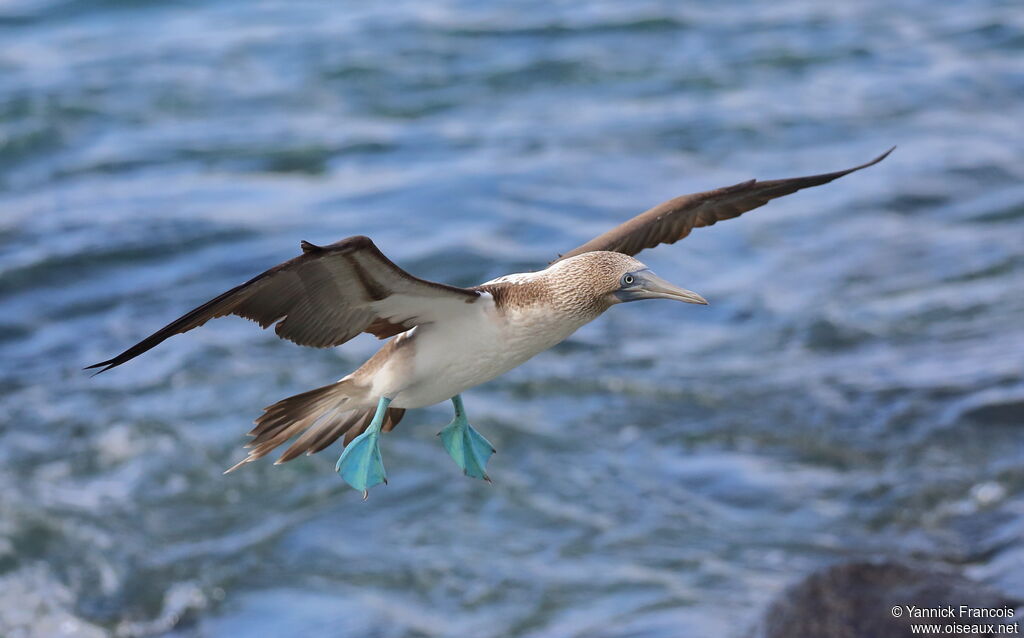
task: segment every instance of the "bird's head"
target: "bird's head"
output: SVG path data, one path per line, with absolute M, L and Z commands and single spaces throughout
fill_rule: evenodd
M 577 274 L 578 280 L 587 280 L 591 294 L 601 299 L 605 307 L 621 303 L 646 299 L 668 299 L 690 303 L 707 305 L 707 301 L 698 294 L 674 285 L 657 276 L 644 264 L 635 258 L 621 253 L 605 251 L 592 251 L 570 258 L 560 263 L 565 265 L 566 270 Z
M 618 281 L 617 288 L 611 293 L 617 303 L 627 302 L 648 299 L 667 299 L 696 304 L 707 305 L 707 301 L 700 295 L 694 292 L 674 285 L 656 275 L 644 264 L 637 262 L 640 268 L 624 269 Z

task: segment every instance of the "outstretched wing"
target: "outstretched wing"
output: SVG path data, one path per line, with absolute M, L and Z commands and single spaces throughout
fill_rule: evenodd
M 200 306 L 113 358 L 90 366 L 102 372 L 126 362 L 156 346 L 168 338 L 200 326 L 211 319 L 233 314 L 257 322 L 264 328 L 276 323 L 275 330 L 278 336 L 303 346 L 326 347 L 340 345 L 365 331 L 383 339 L 419 325 L 436 321 L 455 314 L 479 298 L 480 292 L 427 281 L 414 277 L 394 264 L 366 236 L 354 236 L 324 247 L 303 241 L 301 245 L 304 254 L 272 268 Z
M 766 181 L 751 180 L 715 190 L 681 196 L 667 201 L 637 216 L 559 257 L 556 262 L 582 253 L 594 251 L 611 251 L 634 255 L 647 248 L 651 248 L 663 243 L 673 243 L 688 236 L 693 228 L 709 226 L 719 221 L 733 218 L 761 206 L 776 198 L 790 194 L 805 188 L 821 185 L 880 162 L 892 152 L 894 147 L 869 162 L 846 170 L 817 175 Z

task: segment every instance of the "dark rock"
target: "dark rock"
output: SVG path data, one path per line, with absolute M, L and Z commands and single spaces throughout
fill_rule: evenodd
M 996 400 L 973 407 L 962 414 L 964 419 L 984 424 L 1015 425 L 1024 425 L 1024 398 L 1008 398 Z
M 1009 618 L 972 618 L 959 616 L 960 604 L 976 609 L 1013 609 L 1021 605 L 1021 601 L 1015 601 L 986 586 L 967 579 L 953 570 L 934 567 L 916 567 L 895 563 L 856 562 L 833 566 L 814 573 L 782 594 L 768 607 L 762 619 L 751 634 L 751 638 L 897 638 L 916 635 L 948 635 L 911 632 L 911 624 L 980 625 L 1021 622 L 1021 612 L 1017 611 Z M 908 606 L 924 609 L 952 606 L 955 616 L 944 618 L 910 618 Z M 893 609 L 900 606 L 901 617 L 894 617 Z M 994 635 L 989 632 L 970 635 Z

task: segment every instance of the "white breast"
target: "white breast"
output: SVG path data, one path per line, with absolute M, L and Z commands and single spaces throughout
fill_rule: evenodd
M 467 305 L 467 312 L 456 319 L 418 326 L 409 337 L 408 356 L 382 367 L 374 379 L 373 394 L 393 397 L 394 407 L 417 408 L 443 401 L 467 389 L 495 378 L 565 339 L 583 324 L 578 321 L 536 305 L 519 311 L 499 312 L 489 294 L 485 294 L 477 303 Z

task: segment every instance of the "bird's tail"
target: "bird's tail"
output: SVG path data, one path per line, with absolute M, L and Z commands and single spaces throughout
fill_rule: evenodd
M 362 400 L 365 390 L 347 378 L 338 382 L 286 398 L 264 409 L 264 413 L 255 421 L 256 425 L 248 434 L 255 438 L 245 446 L 250 449 L 245 459 L 228 469 L 225 473 L 229 473 L 248 463 L 261 458 L 297 434 L 303 433 L 281 456 L 274 464 L 280 464 L 296 458 L 303 453 L 312 454 L 323 450 L 344 434 L 343 446 L 347 444 L 366 429 L 373 417 L 375 411 L 374 407 L 367 408 Z M 404 414 L 405 409 L 389 408 L 382 429 L 388 432 L 396 426 Z

